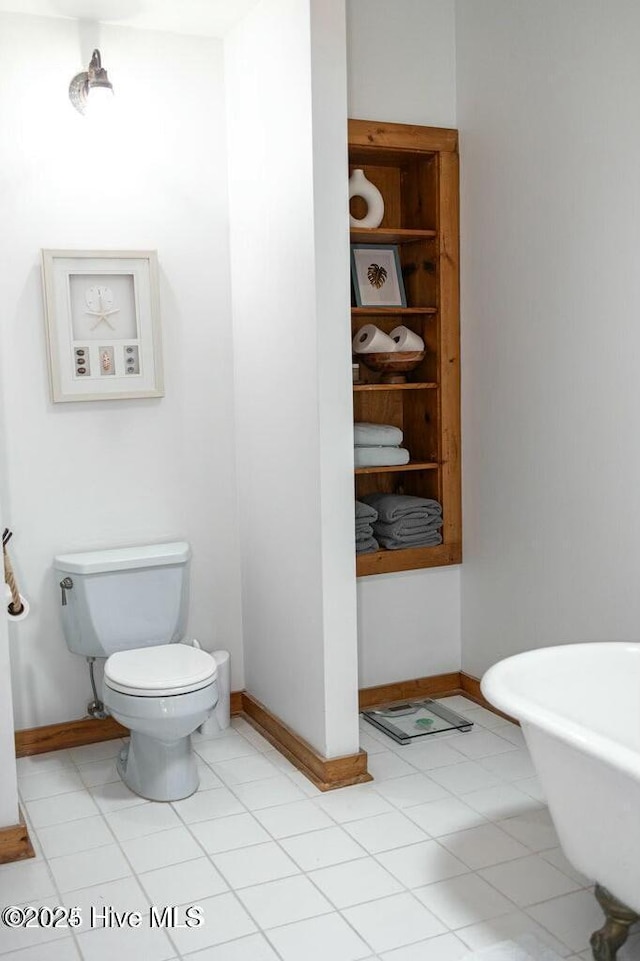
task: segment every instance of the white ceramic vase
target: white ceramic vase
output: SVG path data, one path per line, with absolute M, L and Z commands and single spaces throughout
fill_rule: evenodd
M 362 169 L 358 168 L 353 171 L 349 180 L 349 198 L 356 196 L 363 198 L 367 204 L 368 208 L 365 217 L 358 219 L 350 214 L 350 223 L 352 227 L 374 228 L 379 226 L 384 216 L 384 201 L 381 193 L 375 185 L 367 179 Z

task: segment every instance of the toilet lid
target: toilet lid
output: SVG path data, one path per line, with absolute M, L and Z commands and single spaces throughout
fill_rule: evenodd
M 176 643 L 116 652 L 106 660 L 104 672 L 105 683 L 114 690 L 140 696 L 163 696 L 188 693 L 206 686 L 216 679 L 217 671 L 215 659 L 207 652 L 184 644 Z

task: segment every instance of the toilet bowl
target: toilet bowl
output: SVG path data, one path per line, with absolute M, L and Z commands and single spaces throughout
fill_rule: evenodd
M 206 652 L 183 644 L 173 644 L 117 652 L 110 656 L 105 664 L 102 699 L 110 714 L 131 732 L 129 744 L 125 746 L 118 759 L 118 772 L 127 786 L 137 794 L 155 801 L 178 800 L 189 796 L 197 790 L 199 781 L 196 763 L 191 747 L 190 735 L 209 717 L 218 700 L 217 670 L 214 658 Z
M 219 699 L 219 685 L 215 658 L 197 646 L 182 643 L 187 619 L 189 546 L 185 541 L 56 556 L 53 567 L 60 578 L 58 585 L 63 628 L 68 649 L 89 659 L 105 658 L 103 701 L 109 713 L 132 733 L 118 760 L 118 772 L 127 786 L 141 796 L 158 802 L 182 799 L 197 791 L 199 781 L 190 735 L 209 718 Z

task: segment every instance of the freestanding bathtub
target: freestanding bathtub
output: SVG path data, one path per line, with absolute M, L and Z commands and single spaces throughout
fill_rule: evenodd
M 488 669 L 480 685 L 487 700 L 506 713 L 519 720 L 546 797 L 565 854 L 576 868 L 596 883 L 596 894 L 607 918 L 604 928 L 591 938 L 595 958 L 612 959 L 640 914 L 640 642 L 599 642 L 544 648 L 513 656 Z

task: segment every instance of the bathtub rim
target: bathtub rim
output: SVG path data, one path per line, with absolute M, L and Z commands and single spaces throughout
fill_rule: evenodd
M 519 675 L 531 661 L 540 662 L 554 657 L 560 651 L 565 657 L 569 650 L 577 654 L 583 649 L 610 651 L 613 644 L 618 648 L 630 648 L 640 656 L 640 642 L 618 641 L 571 643 L 533 649 L 505 658 L 488 669 L 481 679 L 481 690 L 485 698 L 496 707 L 520 721 L 536 726 L 551 736 L 562 739 L 577 749 L 621 770 L 636 780 L 640 782 L 640 753 L 565 717 L 560 713 L 538 704 L 529 697 L 509 688 L 509 679 L 515 668 Z

